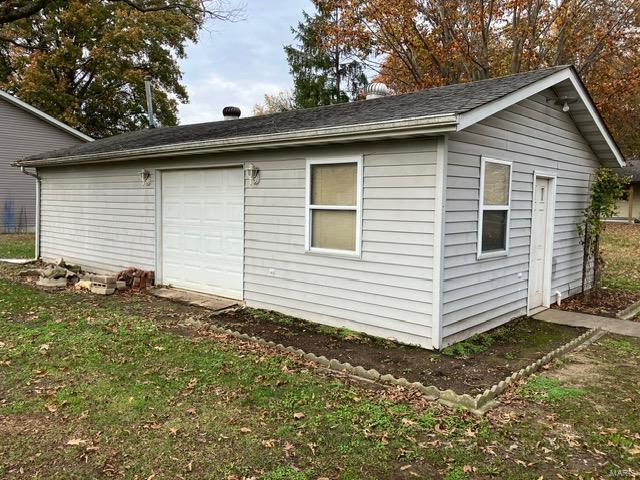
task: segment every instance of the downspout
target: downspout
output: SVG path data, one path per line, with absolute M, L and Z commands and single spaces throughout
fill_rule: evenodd
M 30 172 L 26 170 L 24 166 L 21 166 L 20 169 L 23 174 L 30 176 L 36 179 L 36 209 L 35 232 L 35 259 L 40 259 L 40 218 L 41 196 L 41 178 L 37 173 L 37 169 L 35 169 L 35 173 Z

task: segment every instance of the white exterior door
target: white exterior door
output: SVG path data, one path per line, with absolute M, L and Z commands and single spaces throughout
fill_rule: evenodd
M 551 181 L 546 178 L 536 177 L 532 217 L 531 240 L 532 244 L 531 249 L 531 256 L 529 278 L 530 285 L 529 290 L 529 310 L 548 305 L 545 305 L 545 292 L 550 281 L 550 250 L 552 247 L 549 240 L 550 227 L 549 222 L 549 208 L 552 208 L 549 202 L 551 191 L 550 192 Z
M 243 299 L 243 271 L 244 181 L 242 168 L 213 168 L 206 169 L 171 171 L 162 173 L 161 205 L 162 213 L 162 283 L 185 289 L 237 299 Z

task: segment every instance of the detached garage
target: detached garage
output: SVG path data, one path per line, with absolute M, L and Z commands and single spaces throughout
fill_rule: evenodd
M 94 271 L 117 271 L 131 266 L 154 271 L 157 283 L 242 300 L 249 306 L 275 310 L 320 323 L 344 327 L 429 348 L 440 348 L 525 314 L 548 307 L 558 294 L 564 298 L 580 287 L 582 253 L 575 225 L 588 201 L 590 176 L 599 166 L 618 167 L 625 161 L 572 67 L 557 67 L 501 78 L 331 106 L 242 119 L 133 132 L 22 160 L 19 165 L 36 168 L 41 184 L 40 251 L 45 260 L 61 256 Z

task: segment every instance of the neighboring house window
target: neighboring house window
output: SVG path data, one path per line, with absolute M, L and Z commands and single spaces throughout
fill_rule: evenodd
M 306 213 L 306 250 L 312 252 L 360 255 L 362 186 L 362 157 L 349 157 L 317 160 L 309 160 L 307 164 Z
M 510 162 L 483 157 L 481 165 L 478 249 L 478 258 L 506 254 L 508 250 L 510 214 L 512 165 Z

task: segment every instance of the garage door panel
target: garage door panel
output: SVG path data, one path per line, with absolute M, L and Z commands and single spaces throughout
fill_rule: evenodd
M 241 168 L 228 168 L 170 172 L 163 173 L 162 183 L 163 241 L 163 282 L 177 287 L 242 299 L 243 271 L 243 228 L 244 210 L 243 205 L 244 187 L 243 172 Z

